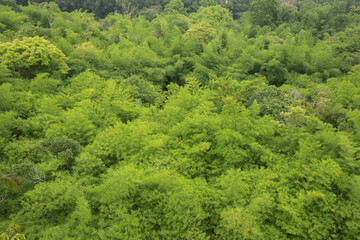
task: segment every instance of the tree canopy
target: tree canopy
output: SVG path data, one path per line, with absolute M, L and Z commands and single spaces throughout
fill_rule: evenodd
M 295 239 L 359 239 L 360 233 L 360 6 L 359 1 L 279 0 L 200 0 L 164 0 L 30 1 L 0 0 L 0 239 Z

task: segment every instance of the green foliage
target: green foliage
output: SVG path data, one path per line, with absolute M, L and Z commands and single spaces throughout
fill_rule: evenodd
M 1 83 L 5 82 L 7 78 L 10 78 L 11 76 L 11 72 L 4 63 L 0 63 L 0 73 Z
M 12 0 L 0 0 L 0 225 L 8 226 L 11 221 L 22 225 L 21 231 L 30 239 L 357 239 L 360 234 L 360 116 L 359 5 L 357 1 L 243 0 L 175 0 L 49 1 L 35 0 L 20 7 Z M 23 239 L 23 234 L 16 234 L 16 226 L 12 224 L 0 237 L 4 239 Z
M 37 73 L 42 71 L 46 71 L 51 73 L 58 72 L 63 74 L 68 71 L 68 67 L 65 62 L 65 57 L 63 53 L 48 41 L 43 38 L 39 37 L 35 37 L 31 38 L 25 38 L 21 41 L 15 39 L 13 43 L 8 42 L 0 44 L 1 51 L 1 55 L 0 59 L 3 63 L 7 65 L 9 69 L 19 73 L 23 76 L 29 77 Z
M 180 0 L 171 0 L 165 7 L 165 12 L 169 14 L 174 13 L 179 13 L 184 14 L 186 13 L 186 9 L 184 7 L 184 3 Z
M 329 79 L 328 81 L 330 86 L 332 87 L 336 101 L 346 108 L 353 108 L 357 109 L 360 108 L 359 99 L 360 101 L 360 85 L 358 81 L 360 73 L 360 65 L 358 65 L 354 67 L 353 66 L 352 70 L 347 77 L 347 78 L 340 81 L 337 79 Z
M 204 212 L 204 208 L 209 198 L 209 190 L 203 181 L 198 181 L 194 183 L 169 171 L 158 171 L 154 169 L 150 169 L 145 172 L 130 166 L 126 166 L 109 172 L 104 181 L 97 189 L 97 193 L 100 197 L 98 200 L 101 205 L 100 215 L 105 217 L 99 223 L 103 230 L 99 232 L 100 236 L 107 238 L 114 236 L 130 239 L 163 238 L 173 238 L 179 236 L 188 239 L 193 238 L 202 239 L 206 238 L 205 233 L 206 227 L 205 220 L 208 215 Z M 122 182 L 117 180 L 122 178 Z
M 207 7 L 203 7 L 199 9 L 195 16 L 195 19 L 200 22 L 207 22 L 213 25 L 216 25 L 222 23 L 230 22 L 232 21 L 232 17 L 228 9 L 223 8 L 219 6 L 211 6 Z
M 344 33 L 338 35 L 338 39 L 337 50 L 338 54 L 345 55 L 347 62 L 346 60 L 348 70 L 353 66 L 360 64 L 360 47 L 359 43 L 360 35 L 360 30 L 359 26 L 354 28 L 347 28 Z
M 250 6 L 249 11 L 251 15 L 252 22 L 257 25 L 264 26 L 264 25 L 275 26 L 278 16 L 278 1 L 276 0 L 256 0 L 252 2 Z
M 40 142 L 42 146 L 47 148 L 53 155 L 59 158 L 62 162 L 62 166 L 69 170 L 71 169 L 74 164 L 75 159 L 79 154 L 81 150 L 81 145 L 77 141 L 69 139 L 56 139 L 56 140 L 44 142 Z
M 49 74 L 47 73 L 41 73 L 43 74 L 39 74 L 31 81 L 30 85 L 30 89 L 33 93 L 50 94 L 57 92 L 57 89 L 60 84 L 60 81 L 55 79 L 49 78 Z
M 12 10 L 13 9 L 9 6 L 6 6 L 0 5 L 0 33 L 2 33 L 7 30 L 14 30 L 14 31 L 18 30 L 21 25 L 23 24 L 27 17 Z
M 19 229 L 19 225 L 15 224 L 10 224 L 4 233 L 0 235 L 0 239 L 3 240 L 24 240 L 26 235 L 17 233 Z
M 74 55 L 77 59 L 84 60 L 90 63 L 90 66 L 94 66 L 98 67 L 105 66 L 106 62 L 105 56 L 104 55 L 101 50 L 98 49 L 89 42 L 86 42 L 75 46 Z
M 140 99 L 142 103 L 149 104 L 153 104 L 157 102 L 161 99 L 161 95 L 159 89 L 151 83 L 138 77 L 134 75 L 127 79 L 126 79 L 120 83 L 125 87 L 123 88 L 125 88 L 129 86 L 131 87 L 132 94 L 134 99 Z
M 189 29 L 184 35 L 184 37 L 185 39 L 202 41 L 203 42 L 207 43 L 214 39 L 216 35 L 216 29 L 212 28 L 211 25 L 205 22 L 203 22 L 201 23 L 192 25 Z
M 5 187 L 7 189 L 9 189 L 13 191 L 18 191 L 20 189 L 20 185 L 18 181 L 14 178 L 3 172 L 0 172 L 0 181 L 1 185 Z
M 279 120 L 282 113 L 287 111 L 287 108 L 295 103 L 289 91 L 284 91 L 272 86 L 265 88 L 258 91 L 250 97 L 248 105 L 252 105 L 255 100 L 258 105 L 259 103 L 260 111 L 260 115 L 271 115 L 275 119 Z

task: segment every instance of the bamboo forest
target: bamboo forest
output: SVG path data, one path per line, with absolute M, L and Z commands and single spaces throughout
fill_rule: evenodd
M 360 0 L 91 0 L 0 0 L 0 240 L 36 240 L 142 239 L 307 240 L 360 240 Z

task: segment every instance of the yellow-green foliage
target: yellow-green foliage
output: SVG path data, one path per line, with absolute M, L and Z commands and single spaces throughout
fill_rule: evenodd
M 216 29 L 212 28 L 210 24 L 206 22 L 202 22 L 202 23 L 192 25 L 184 35 L 184 39 L 192 39 L 202 41 L 206 43 L 210 42 L 211 40 L 215 38 L 216 34 Z
M 360 239 L 360 85 L 359 4 L 355 1 L 301 1 L 229 0 L 117 1 L 61 0 L 19 7 L 14 0 L 0 0 L 0 235 L 0 239 L 61 239 L 255 239 L 310 239 Z
M 64 75 L 69 69 L 65 62 L 66 58 L 64 54 L 55 46 L 45 39 L 41 37 L 26 37 L 21 40 L 17 39 L 11 42 L 0 43 L 0 53 L 1 55 L 0 60 L 11 69 L 19 73 L 24 76 L 31 76 L 35 73 L 41 70 L 53 73 L 54 72 L 58 71 Z

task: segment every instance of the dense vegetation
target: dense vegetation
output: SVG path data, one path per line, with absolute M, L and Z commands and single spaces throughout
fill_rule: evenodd
M 34 239 L 341 239 L 360 239 L 360 2 L 355 0 L 255 0 L 201 1 L 161 0 L 31 1 L 0 0 L 0 234 L 1 239 Z

